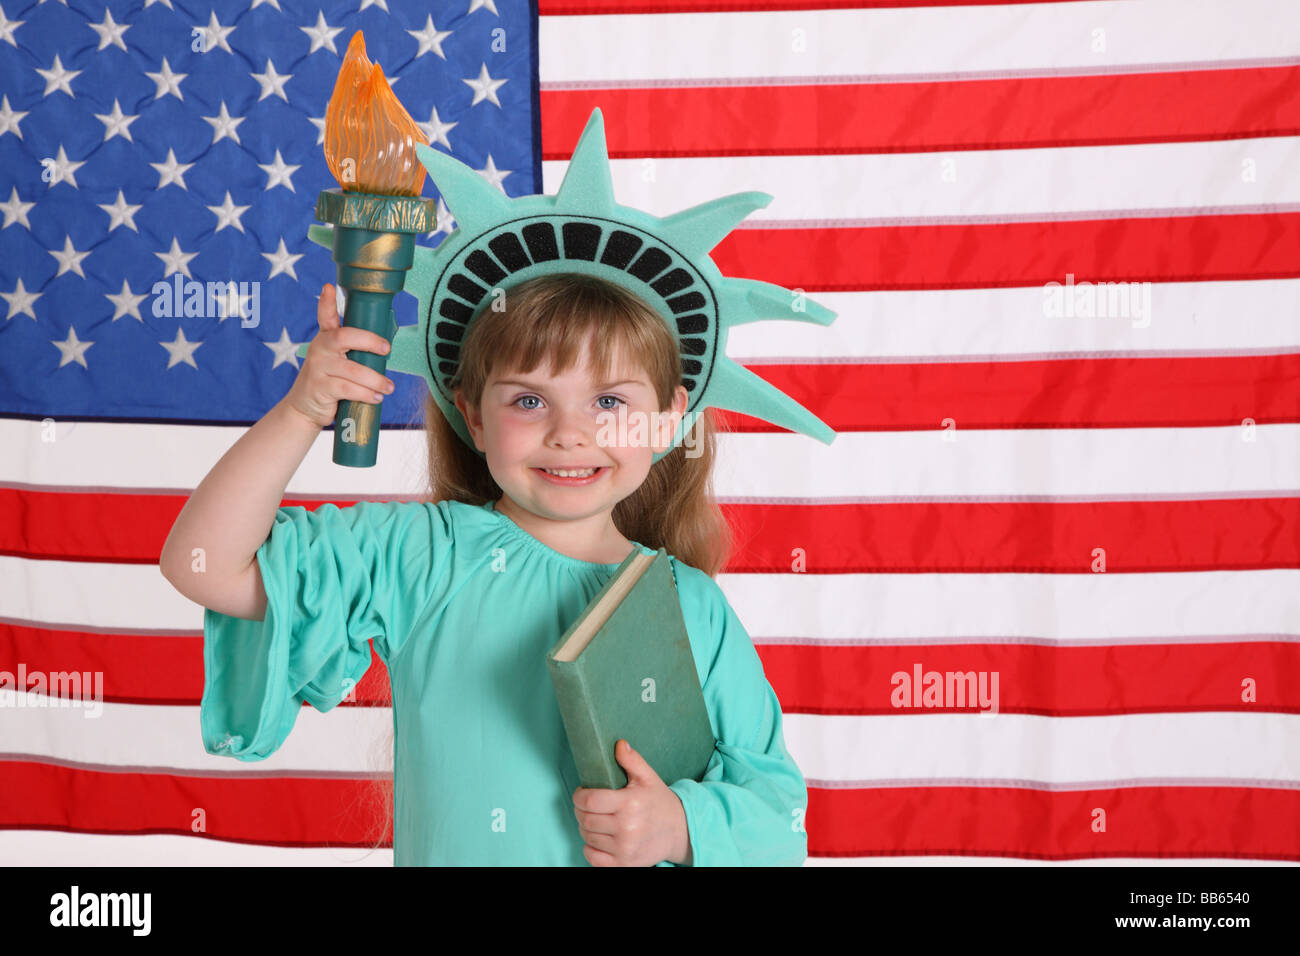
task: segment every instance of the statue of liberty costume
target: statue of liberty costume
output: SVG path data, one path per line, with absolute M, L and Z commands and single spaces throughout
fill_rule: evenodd
M 371 643 L 389 670 L 394 735 L 394 862 L 398 865 L 587 865 L 571 799 L 578 780 L 544 655 L 619 566 L 581 561 L 546 546 L 493 506 L 444 501 L 280 508 L 257 558 L 268 603 L 263 621 L 249 621 L 205 609 L 201 734 L 208 753 L 295 768 L 291 735 L 304 701 L 322 713 L 340 704 L 372 664 Z M 458 227 L 435 249 L 419 248 L 405 286 L 418 300 L 418 324 L 394 329 L 390 369 L 424 377 L 441 411 L 469 447 L 477 449 L 448 389 L 466 330 L 497 290 L 549 272 L 581 272 L 617 282 L 654 306 L 677 336 L 689 403 L 671 444 L 677 445 L 706 405 L 738 410 L 830 443 L 835 432 L 793 400 L 725 356 L 727 328 L 769 317 L 828 324 L 836 316 L 797 292 L 754 280 L 723 277 L 707 254 L 737 223 L 771 197 L 753 192 L 723 197 L 662 219 L 615 204 L 600 111 L 595 110 L 584 130 L 558 194 L 510 198 L 452 157 L 421 145 L 416 151 L 454 216 Z M 715 751 L 701 780 L 664 781 L 683 803 L 695 865 L 800 865 L 806 857 L 807 784 L 785 745 L 781 708 L 746 629 L 711 576 L 669 556 L 715 739 Z M 330 248 L 329 229 L 313 225 L 310 238 Z

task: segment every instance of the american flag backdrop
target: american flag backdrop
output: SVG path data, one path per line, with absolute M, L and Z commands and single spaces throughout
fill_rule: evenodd
M 0 681 L 0 863 L 392 864 L 391 849 L 369 851 L 361 797 L 391 723 L 378 660 L 350 702 L 325 715 L 305 707 L 284 747 L 262 763 L 207 755 L 201 742 L 202 612 L 161 578 L 157 555 L 183 501 L 223 453 L 289 389 L 315 325 L 314 297 L 336 275 L 328 252 L 306 240 L 318 190 L 332 186 L 321 148 L 324 112 L 347 42 L 356 30 L 430 140 L 512 194 L 554 193 L 592 107 L 603 110 L 617 201 L 662 216 L 724 194 L 760 189 L 776 197 L 713 250 L 720 271 L 804 290 L 840 315 L 829 328 L 767 320 L 733 330 L 729 354 L 809 407 L 840 434 L 831 447 L 742 415 L 726 415 L 715 489 L 737 531 L 738 549 L 718 581 L 751 635 L 784 710 L 786 743 L 807 779 L 809 864 L 1228 860 L 1300 862 L 1300 11 L 1292 0 L 1158 0 L 1020 3 L 540 0 L 194 3 L 189 0 L 0 2 L 0 296 Z M 286 504 L 413 498 L 422 485 L 423 434 L 412 427 L 425 385 L 398 374 L 375 469 L 335 467 L 327 429 L 288 486 Z M 240 316 L 162 308 L 182 280 L 252 282 Z M 412 297 L 398 297 L 398 322 L 415 321 Z M 444 206 L 428 245 L 454 227 Z

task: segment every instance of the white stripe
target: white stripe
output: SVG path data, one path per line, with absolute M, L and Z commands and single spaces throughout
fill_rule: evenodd
M 540 74 L 543 90 L 573 84 L 606 85 L 618 80 L 640 80 L 646 84 L 718 78 L 886 77 L 895 79 L 933 74 L 1070 70 L 1097 72 L 1111 69 L 1300 55 L 1300 26 L 1290 0 L 1147 0 L 1141 3 L 1093 2 L 929 8 L 540 17 Z
M 149 835 L 114 835 L 37 830 L 0 830 L 0 860 L 10 865 L 71 866 L 119 866 L 123 864 L 177 867 L 282 866 L 392 867 L 392 849 L 292 848 L 236 843 L 193 836 Z M 1296 862 L 1275 860 L 1180 858 L 1105 858 L 1057 861 L 996 857 L 934 856 L 883 856 L 879 857 L 808 857 L 804 866 L 848 867 L 947 866 L 972 867 L 1099 867 L 1124 866 L 1207 867 L 1244 866 L 1256 867 L 1299 866 Z
M 1300 569 L 1272 569 L 1243 571 L 1132 573 L 1089 573 L 1085 554 L 1078 574 L 989 573 L 841 574 L 793 573 L 719 575 L 717 581 L 751 637 L 761 643 L 888 641 L 894 643 L 1026 642 L 1111 643 L 1216 640 L 1300 639 Z M 202 634 L 202 608 L 179 595 L 152 566 L 43 561 L 0 556 L 0 579 L 10 583 L 0 598 L 0 618 L 32 626 L 129 633 Z M 809 565 L 816 567 L 816 543 L 808 545 Z
M 1127 498 L 1148 495 L 1202 496 L 1220 494 L 1256 496 L 1300 488 L 1300 424 L 1199 428 L 963 429 L 959 416 L 951 427 L 938 420 L 921 432 L 840 432 L 830 446 L 798 433 L 732 433 L 719 435 L 713 492 L 725 502 L 742 499 L 859 500 L 880 496 L 922 499 L 950 496 L 1108 496 Z M 39 422 L 0 418 L 0 447 L 29 449 L 29 455 L 0 457 L 0 484 L 81 492 L 103 489 L 168 491 L 187 497 L 231 445 L 247 431 L 244 427 L 83 423 L 57 423 L 58 441 L 41 442 Z M 422 431 L 384 431 L 377 466 L 367 469 L 342 468 L 331 463 L 333 433 L 324 430 L 287 487 L 288 497 L 399 498 L 412 495 L 420 481 L 402 462 L 424 455 Z M 872 375 L 870 364 L 860 374 Z
M 1049 310 L 1056 292 L 1042 285 L 1019 288 L 860 292 L 810 292 L 808 297 L 837 313 L 836 321 L 823 329 L 792 321 L 767 321 L 736 326 L 728 334 L 728 355 L 743 365 L 808 361 L 944 361 L 962 358 L 996 360 L 1041 357 L 1111 358 L 1127 354 L 1187 356 L 1259 352 L 1300 353 L 1300 331 L 1294 317 L 1300 314 L 1300 279 L 1214 282 L 1122 283 L 1119 290 L 1128 297 L 1109 300 L 1110 290 L 1074 285 L 1073 296 L 1092 296 L 1100 305 L 1094 317 L 1060 315 Z M 1059 277 L 1061 297 L 1076 278 Z
M 784 715 L 786 745 L 811 787 L 817 781 L 867 785 L 913 786 L 939 782 L 1015 786 L 1069 785 L 1071 789 L 1147 785 L 1172 785 L 1178 780 L 1207 786 L 1300 784 L 1300 749 L 1293 745 L 1300 731 L 1300 715 L 1211 712 L 1058 718 L 1013 714 L 988 715 L 932 713 L 924 715 L 848 716 Z
M 1300 732 L 1300 715 L 1220 713 L 1216 712 L 1051 718 L 1013 714 L 989 716 L 944 713 L 861 716 L 783 715 L 785 743 L 810 785 L 909 786 L 967 781 L 986 785 L 1092 787 L 1175 784 L 1261 786 L 1300 785 L 1300 750 L 1290 744 Z M 283 747 L 265 760 L 251 763 L 205 753 L 199 733 L 198 708 L 103 703 L 98 717 L 79 707 L 15 707 L 16 698 L 41 699 L 39 694 L 1 693 L 0 752 L 118 771 L 147 772 L 202 772 L 226 775 L 306 772 L 369 775 L 381 768 L 378 758 L 393 731 L 389 708 L 341 707 L 324 714 L 305 706 Z
M 292 848 L 236 843 L 201 835 L 187 836 L 157 834 L 137 835 L 116 835 L 36 830 L 0 830 L 0 860 L 10 866 L 114 866 L 221 867 L 312 866 L 389 867 L 393 866 L 393 851 L 384 847 L 373 850 L 335 847 L 315 848 Z
M 614 193 L 618 203 L 662 217 L 724 195 L 755 190 L 773 195 L 773 201 L 745 218 L 748 228 L 795 221 L 823 225 L 877 224 L 882 220 L 929 221 L 949 216 L 965 222 L 979 217 L 1053 219 L 1069 215 L 1091 218 L 1173 215 L 1183 212 L 1213 213 L 1216 207 L 1292 206 L 1300 202 L 1300 137 L 1275 137 L 1210 141 L 1078 147 L 871 154 L 622 159 L 611 161 Z M 557 193 L 569 163 L 565 160 L 543 163 L 544 193 Z

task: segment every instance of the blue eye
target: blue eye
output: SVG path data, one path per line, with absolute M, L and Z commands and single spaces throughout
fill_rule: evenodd
M 534 395 L 524 395 L 515 400 L 513 404 L 518 405 L 519 402 L 529 399 L 540 400 Z M 536 410 L 537 406 L 532 406 L 530 407 L 525 407 L 524 410 Z
M 622 399 L 616 396 L 610 395 L 601 396 L 602 399 L 606 398 L 613 399 L 617 403 L 621 404 L 625 404 Z M 603 410 L 613 410 L 616 406 L 608 406 Z

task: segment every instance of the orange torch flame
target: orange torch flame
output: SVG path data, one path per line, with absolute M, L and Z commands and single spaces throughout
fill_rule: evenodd
M 415 154 L 415 146 L 425 144 L 426 138 L 392 91 L 380 66 L 367 59 L 362 31 L 357 31 L 351 39 L 326 111 L 324 149 L 327 165 L 343 191 L 393 195 L 420 196 L 426 171 Z

